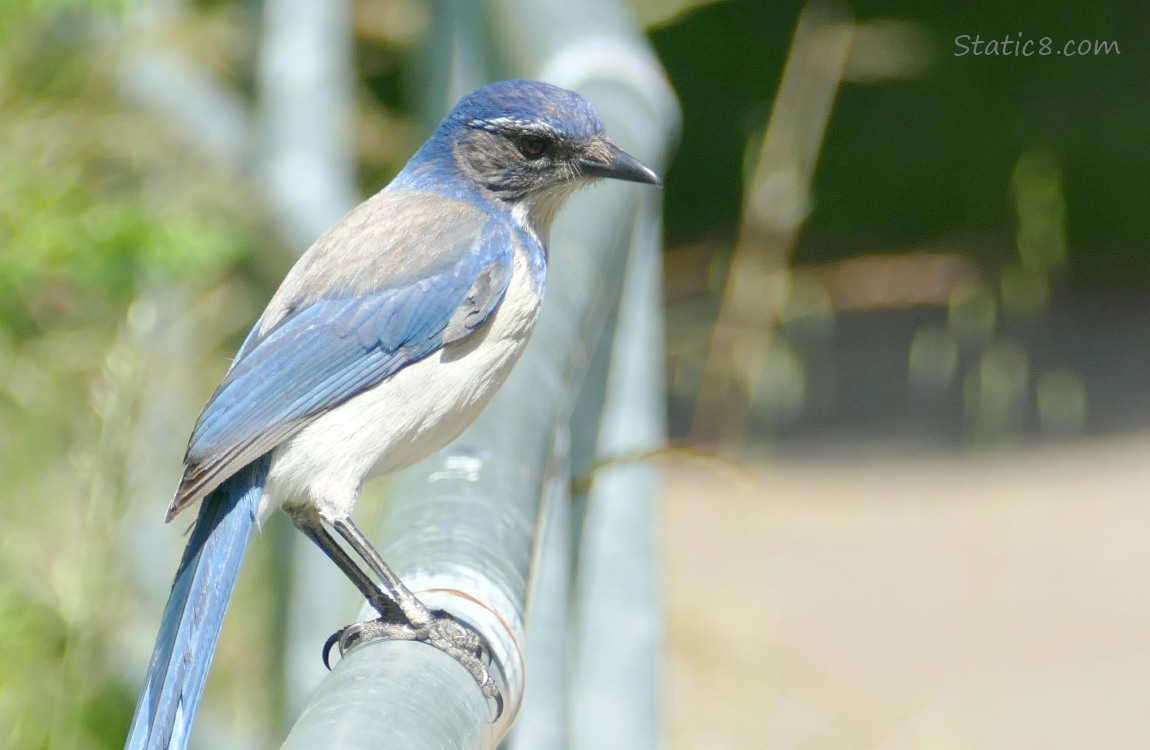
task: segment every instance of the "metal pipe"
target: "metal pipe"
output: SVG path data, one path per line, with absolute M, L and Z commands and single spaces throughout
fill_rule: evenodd
M 529 598 L 525 660 L 527 665 L 523 704 L 505 745 L 512 750 L 561 750 L 567 746 L 567 729 L 569 725 L 567 679 L 567 648 L 569 637 L 569 595 L 572 571 L 571 494 L 569 449 L 558 440 L 556 446 L 556 470 L 548 481 L 542 511 Z
M 572 608 L 570 708 L 572 748 L 651 750 L 661 746 L 659 690 L 661 623 L 654 503 L 657 476 L 646 454 L 663 446 L 665 440 L 660 213 L 654 201 L 649 202 L 639 219 L 618 317 L 598 443 L 598 457 L 607 464 L 594 471 L 586 504 Z

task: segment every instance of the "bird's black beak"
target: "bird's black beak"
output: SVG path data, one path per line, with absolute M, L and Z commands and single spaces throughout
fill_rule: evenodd
M 579 161 L 582 172 L 585 176 L 623 180 L 651 184 L 662 187 L 662 179 L 653 171 L 609 140 L 603 139 L 596 142 Z

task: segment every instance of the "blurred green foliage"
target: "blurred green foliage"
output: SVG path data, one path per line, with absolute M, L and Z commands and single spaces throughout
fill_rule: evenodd
M 250 247 L 255 235 L 250 202 L 240 181 L 187 147 L 162 120 L 127 106 L 116 84 L 117 50 L 106 33 L 116 21 L 117 2 L 0 0 L 0 425 L 0 523 L 6 530 L 0 552 L 0 748 L 119 748 L 130 718 L 136 690 L 122 681 L 107 650 L 133 597 L 114 542 L 122 505 L 124 432 L 117 428 L 132 412 L 115 413 L 108 399 L 114 389 L 130 390 L 130 382 L 116 383 L 117 361 L 122 361 L 126 310 L 145 290 L 176 282 L 203 290 L 218 281 Z
M 1071 239 L 1069 263 L 1075 280 L 1145 284 L 1150 277 L 1150 211 L 1150 153 L 1144 135 L 1150 124 L 1150 36 L 1150 5 L 1132 0 L 1099 3 L 1087 0 L 1049 4 L 958 4 L 896 0 L 863 0 L 847 4 L 857 19 L 890 18 L 920 23 L 932 54 L 922 77 L 873 85 L 848 83 L 841 88 L 819 162 L 814 208 L 797 249 L 797 262 L 822 262 L 865 252 L 900 250 L 944 239 L 995 268 L 1013 255 L 1014 212 L 1011 197 L 1011 173 L 1021 154 L 1040 147 L 1064 162 Z M 733 233 L 740 209 L 745 146 L 765 127 L 801 2 L 732 1 L 708 4 L 675 17 L 669 25 L 652 30 L 652 39 L 684 105 L 684 134 L 666 186 L 668 236 L 671 243 Z M 1122 54 L 1081 57 L 956 56 L 955 37 L 964 34 L 1000 39 L 1021 33 L 1024 38 L 1115 40 Z
M 33 4 L 11 3 L 0 30 L 0 162 L 0 325 L 20 335 L 32 334 L 57 318 L 123 309 L 144 282 L 157 282 L 220 269 L 238 256 L 244 243 L 234 203 L 213 197 L 193 175 L 207 171 L 190 158 L 171 158 L 186 152 L 159 121 L 126 108 L 115 89 L 113 51 L 96 43 L 89 13 L 61 8 L 66 2 Z

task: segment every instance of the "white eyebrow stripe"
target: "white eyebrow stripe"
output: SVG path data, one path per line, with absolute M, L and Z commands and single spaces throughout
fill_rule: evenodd
M 466 124 L 470 127 L 497 133 L 504 132 L 512 128 L 528 132 L 536 133 L 558 137 L 564 137 L 560 131 L 546 122 L 530 120 L 523 120 L 504 116 L 487 119 L 477 119 L 471 120 Z

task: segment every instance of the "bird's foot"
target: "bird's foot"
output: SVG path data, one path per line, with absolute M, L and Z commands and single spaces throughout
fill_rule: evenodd
M 493 722 L 499 719 L 503 710 L 503 698 L 487 666 L 491 661 L 490 652 L 479 634 L 444 610 L 430 611 L 430 618 L 419 625 L 382 618 L 352 624 L 332 635 L 324 646 L 323 655 L 324 664 L 330 669 L 329 658 L 332 647 L 338 644 L 341 657 L 351 648 L 361 643 L 376 640 L 404 640 L 424 642 L 450 656 L 468 671 L 479 686 L 484 696 L 494 703 L 495 711 Z

